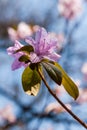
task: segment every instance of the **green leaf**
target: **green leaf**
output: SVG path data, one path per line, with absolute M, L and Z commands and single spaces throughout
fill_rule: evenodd
M 29 54 L 31 54 L 29 53 L 34 51 L 34 50 L 32 46 L 30 45 L 26 45 L 24 46 L 19 49 L 15 51 L 15 53 L 19 52 L 23 51 L 21 52 L 25 52 Z
M 65 89 L 69 94 L 71 96 L 75 99 L 77 99 L 77 98 L 79 95 L 79 91 L 77 86 L 76 85 L 67 74 L 59 64 L 55 62 L 55 66 L 61 71 L 63 76 L 62 83 Z
M 29 61 L 29 56 L 25 55 L 23 55 L 18 59 L 21 63 L 22 62 L 28 63 Z
M 30 67 L 26 67 L 22 75 L 22 82 L 23 88 L 24 90 L 27 94 L 36 96 L 38 93 L 40 89 L 41 78 L 40 77 L 37 71 L 35 70 L 37 69 L 32 70 Z
M 51 78 L 51 79 L 57 83 L 59 85 L 61 85 L 62 79 L 62 74 L 58 68 L 56 67 L 54 67 L 56 66 L 50 63 L 48 63 L 42 62 L 43 67 L 44 67 L 48 74 Z

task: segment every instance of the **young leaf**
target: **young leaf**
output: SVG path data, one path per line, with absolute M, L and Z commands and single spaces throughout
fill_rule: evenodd
M 19 49 L 15 51 L 15 53 L 23 51 L 21 52 L 25 52 L 29 54 L 29 53 L 34 51 L 33 47 L 30 45 L 26 45 L 24 46 Z
M 29 61 L 29 57 L 26 55 L 22 55 L 19 59 L 20 62 L 23 62 L 28 63 Z
M 27 94 L 36 96 L 38 93 L 40 89 L 41 78 L 40 77 L 37 71 L 35 70 L 37 69 L 32 70 L 30 67 L 26 67 L 22 75 L 22 82 L 23 88 L 24 90 Z
M 57 83 L 59 85 L 61 85 L 62 79 L 62 75 L 59 69 L 53 65 L 54 64 L 42 62 L 43 67 L 44 67 L 48 74 L 51 78 L 51 79 Z
M 79 95 L 79 91 L 76 85 L 67 74 L 59 64 L 55 62 L 55 66 L 61 71 L 63 76 L 62 83 L 65 89 L 69 94 L 71 96 L 75 99 L 77 99 L 77 98 Z

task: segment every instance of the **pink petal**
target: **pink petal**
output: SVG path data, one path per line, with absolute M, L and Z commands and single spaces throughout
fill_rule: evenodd
M 18 61 L 18 59 L 15 59 L 12 65 L 12 70 L 15 70 L 23 66 L 25 64 L 22 62 Z

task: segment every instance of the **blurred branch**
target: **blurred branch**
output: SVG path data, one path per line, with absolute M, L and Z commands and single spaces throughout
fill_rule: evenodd
M 20 124 L 24 125 L 28 124 L 28 123 L 37 118 L 39 121 L 38 122 L 42 121 L 40 122 L 44 121 L 42 120 L 47 118 L 54 121 L 55 122 L 62 122 L 60 121 L 67 122 L 72 122 L 70 123 L 74 122 L 75 123 L 74 121 L 70 120 L 67 119 L 67 120 L 64 118 L 59 118 L 58 114 L 50 113 L 48 113 L 44 112 L 45 105 L 44 103 L 43 112 L 39 112 L 35 111 L 34 107 L 33 109 L 33 103 L 32 106 L 30 105 L 25 106 L 25 105 L 21 103 L 18 99 L 15 98 L 15 95 L 12 95 L 10 92 L 10 94 L 1 88 L 0 89 L 0 94 L 11 100 L 19 106 L 22 111 L 20 111 L 20 114 L 16 117 L 16 121 L 13 123 L 5 122 L 7 123 L 3 125 L 5 126 L 0 127 L 0 130 L 4 129 L 2 130 L 4 130 L 8 129 L 17 125 L 18 126 L 22 125 Z
M 67 120 L 65 116 L 65 118 L 61 118 L 58 116 L 56 115 L 58 114 L 50 113 L 49 114 L 44 112 L 43 113 L 37 112 L 31 110 L 31 112 L 29 109 L 29 111 L 31 115 L 32 116 L 28 115 L 30 116 L 27 115 L 27 117 L 25 116 L 27 112 L 26 110 L 26 112 L 24 111 L 19 115 L 21 116 L 17 118 L 16 122 L 12 123 L 8 123 L 2 127 L 0 129 L 1 130 L 3 129 L 4 130 L 8 128 L 14 127 L 15 125 L 19 125 L 18 126 L 22 124 L 23 125 L 24 124 L 25 125 L 32 121 L 33 120 L 37 118 L 37 119 L 41 119 L 41 121 L 44 119 L 49 119 L 55 122 L 60 123 L 58 122 L 63 122 L 64 123 L 65 122 L 71 124 L 72 122 L 76 124 L 77 123 L 73 120 L 68 119 L 67 117 Z M 60 115 L 61 117 L 61 114 Z

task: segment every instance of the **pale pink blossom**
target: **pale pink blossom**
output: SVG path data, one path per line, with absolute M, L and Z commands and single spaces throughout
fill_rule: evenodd
M 54 91 L 53 89 L 54 93 L 56 93 L 57 96 L 61 96 L 65 94 L 66 92 L 62 84 L 61 87 L 57 86 L 55 86 Z
M 87 103 L 87 89 L 85 88 L 86 89 L 81 89 L 80 87 L 80 91 L 78 92 L 80 92 L 79 96 L 77 100 L 77 103 L 81 104 L 86 103 Z
M 82 67 L 81 70 L 83 74 L 85 80 L 87 80 L 87 62 L 85 62 Z
M 64 47 L 66 40 L 63 33 L 57 33 L 59 34 L 53 33 L 51 33 L 51 34 L 52 37 L 56 37 L 58 42 L 56 43 L 58 43 L 57 46 L 57 51 L 62 51 L 60 50 Z
M 13 41 L 21 39 L 24 39 L 25 37 L 30 35 L 31 36 L 33 32 L 32 31 L 31 27 L 27 24 L 24 22 L 20 22 L 17 27 L 17 30 L 11 27 L 9 27 L 7 31 L 8 31 L 9 38 Z
M 52 102 L 54 103 L 50 103 L 45 109 L 46 114 L 47 113 L 52 112 L 59 113 L 67 111 L 59 104 L 55 102 Z M 67 108 L 71 110 L 71 105 L 70 104 L 66 104 Z
M 59 0 L 58 7 L 59 14 L 63 16 L 67 19 L 72 19 L 76 17 L 77 15 L 81 13 L 82 9 L 82 1 L 80 0 Z
M 8 105 L 6 106 L 2 109 L 0 109 L 0 119 L 10 121 L 8 122 L 12 123 L 16 121 L 16 118 L 13 112 L 13 109 L 11 105 Z
M 87 75 L 87 62 L 85 62 L 82 67 L 81 69 L 82 73 Z
M 33 32 L 37 32 L 39 30 L 40 26 L 38 25 L 34 25 L 32 29 L 33 29 Z

